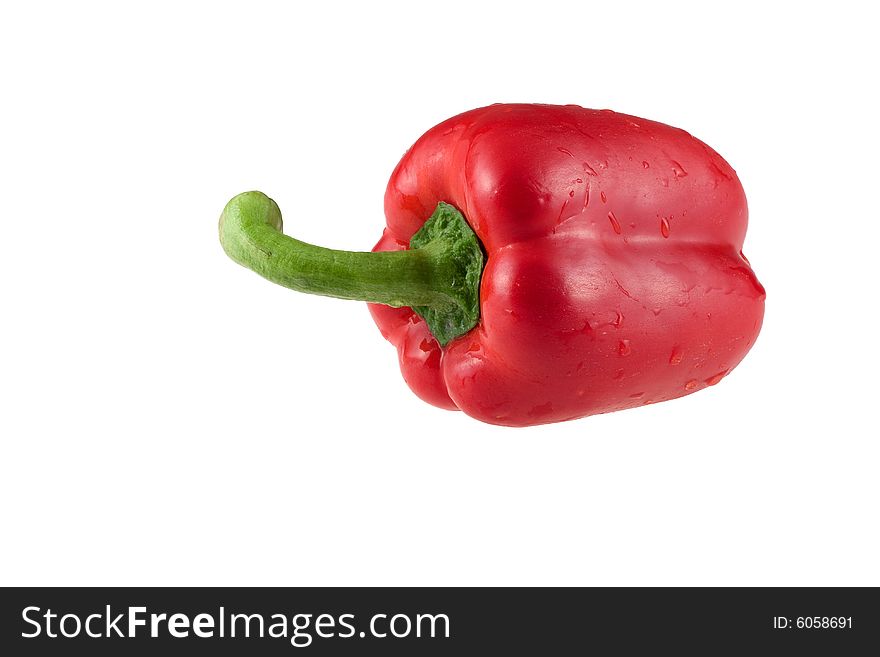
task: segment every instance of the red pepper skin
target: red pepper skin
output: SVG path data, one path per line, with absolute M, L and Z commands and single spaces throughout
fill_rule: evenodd
M 717 383 L 739 363 L 754 342 L 762 325 L 765 293 L 741 252 L 747 225 L 747 200 L 733 168 L 712 149 L 683 130 L 636 117 L 569 106 L 499 104 L 460 114 L 429 130 L 405 155 L 392 174 L 385 196 L 386 230 L 374 250 L 404 249 L 440 200 L 458 207 L 481 240 L 488 258 L 481 282 L 481 318 L 477 327 L 441 348 L 422 320 L 409 309 L 370 304 L 371 312 L 384 337 L 397 346 L 402 374 L 416 395 L 440 408 L 459 409 L 480 421 L 512 427 L 561 421 L 673 399 Z

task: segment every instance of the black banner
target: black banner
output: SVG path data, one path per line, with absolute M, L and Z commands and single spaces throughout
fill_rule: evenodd
M 581 589 L 513 588 L 492 589 L 434 588 L 8 588 L 2 590 L 0 655 L 103 655 L 160 654 L 164 656 L 209 654 L 266 655 L 371 655 L 536 654 L 712 654 L 734 650 L 746 654 L 867 654 L 880 648 L 880 598 L 876 589 L 810 588 Z

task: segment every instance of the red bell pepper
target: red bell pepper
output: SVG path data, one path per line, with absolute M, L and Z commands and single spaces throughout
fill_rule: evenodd
M 329 251 L 281 235 L 280 212 L 271 200 L 257 192 L 238 196 L 228 205 L 221 220 L 221 238 L 230 256 L 274 281 L 301 291 L 371 301 L 370 310 L 384 337 L 397 346 L 402 373 L 412 390 L 425 401 L 493 424 L 523 426 L 560 421 L 672 399 L 717 383 L 739 363 L 756 339 L 762 323 L 765 293 L 741 251 L 747 224 L 746 198 L 734 170 L 711 148 L 680 129 L 628 115 L 576 106 L 493 105 L 461 114 L 431 129 L 406 153 L 392 175 L 385 196 L 386 229 L 373 254 Z

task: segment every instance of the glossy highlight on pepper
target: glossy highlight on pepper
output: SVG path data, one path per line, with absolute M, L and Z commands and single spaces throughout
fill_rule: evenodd
M 261 193 L 247 193 L 232 200 L 221 218 L 221 241 L 232 258 L 273 281 L 300 291 L 370 301 L 370 310 L 383 336 L 396 346 L 404 379 L 419 397 L 442 408 L 459 409 L 480 421 L 509 426 L 526 426 L 566 420 L 673 399 L 718 383 L 743 359 L 761 330 L 765 293 L 742 253 L 748 214 L 745 196 L 734 170 L 713 149 L 682 130 L 633 116 L 572 106 L 500 104 L 465 112 L 432 128 L 409 149 L 392 174 L 384 196 L 387 226 L 373 253 L 340 252 L 304 244 L 282 234 L 278 207 Z

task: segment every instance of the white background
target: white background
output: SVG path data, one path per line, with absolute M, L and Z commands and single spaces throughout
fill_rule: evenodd
M 877 34 L 858 3 L 726 4 L 543 2 L 459 3 L 26 3 L 0 11 L 0 241 L 0 446 L 1 584 L 247 585 L 575 585 L 879 585 L 877 397 L 878 167 Z M 244 190 L 261 189 L 280 202 L 287 232 L 312 243 L 368 250 L 381 234 L 384 184 L 403 151 L 426 129 L 460 111 L 498 101 L 568 103 L 621 111 L 681 126 L 716 148 L 737 169 L 749 197 L 751 221 L 745 250 L 768 293 L 764 331 L 743 364 L 719 385 L 678 401 L 524 431 L 494 427 L 426 405 L 411 394 L 399 375 L 394 348 L 382 339 L 363 304 L 300 295 L 270 284 L 228 260 L 217 241 L 216 221 L 227 199 Z

